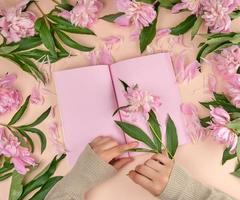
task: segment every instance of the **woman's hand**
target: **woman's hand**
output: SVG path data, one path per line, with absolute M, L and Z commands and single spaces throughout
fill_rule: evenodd
M 123 158 L 117 158 L 121 155 L 126 151 L 132 148 L 133 148 L 137 147 L 138 143 L 139 142 L 134 142 L 127 144 L 119 144 L 117 141 L 110 137 L 98 136 L 100 137 L 95 138 L 90 144 L 91 147 L 96 154 L 104 161 L 112 165 L 113 165 L 114 168 L 118 170 L 133 160 L 133 159 L 129 157 Z
M 169 180 L 173 166 L 174 166 L 174 161 L 169 158 L 168 157 L 166 153 L 162 153 L 164 154 L 156 154 L 151 157 L 151 159 L 147 160 L 144 164 L 140 165 L 139 165 L 133 170 L 129 172 L 129 177 L 137 184 L 141 186 L 150 192 L 155 196 L 159 196 L 164 190 Z

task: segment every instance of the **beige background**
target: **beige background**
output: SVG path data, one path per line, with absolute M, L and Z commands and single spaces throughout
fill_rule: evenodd
M 229 174 L 234 168 L 235 161 L 229 162 L 221 167 L 221 159 L 223 148 L 210 139 L 205 139 L 204 141 L 179 147 L 176 160 L 195 178 L 207 184 L 211 185 L 224 191 L 239 199 L 240 199 L 240 180 Z M 126 175 L 129 170 L 133 168 L 136 164 L 145 160 L 147 156 L 139 156 L 134 163 L 128 166 L 117 176 L 96 188 L 89 194 L 89 200 L 99 200 L 103 199 L 108 200 L 124 200 L 128 199 L 135 200 L 139 200 L 154 199 L 151 195 L 130 181 Z M 117 61 L 138 56 L 140 55 L 137 41 L 132 41 L 128 38 L 133 28 L 120 28 L 115 25 L 99 20 L 93 28 L 98 37 L 86 36 L 81 36 L 71 35 L 80 42 L 100 46 L 102 43 L 100 39 L 112 35 L 121 35 L 124 39 L 121 45 L 113 50 L 114 59 Z M 204 87 L 207 78 L 207 74 L 210 73 L 210 66 L 203 66 L 203 73 L 189 83 L 180 84 L 180 88 L 183 101 L 196 103 L 211 98 Z M 16 85 L 25 97 L 30 94 L 32 87 L 38 83 L 30 76 L 24 73 L 13 63 L 5 59 L 0 57 L 0 76 L 7 72 L 12 73 L 17 73 L 18 77 Z M 23 119 L 19 124 L 30 122 L 50 105 L 57 105 L 54 85 L 52 82 L 46 86 L 51 92 L 45 94 L 45 103 L 41 106 L 31 105 Z M 82 53 L 74 50 L 71 50 L 76 56 L 64 59 L 52 65 L 54 71 L 84 66 L 89 64 L 86 58 L 86 53 Z M 171 15 L 169 11 L 161 8 L 158 23 L 158 27 L 170 27 L 176 24 L 187 15 L 185 13 L 175 15 Z M 51 143 L 49 142 L 46 151 L 40 156 L 38 147 L 35 154 L 40 163 L 39 170 L 43 168 L 52 158 L 55 154 Z M 189 34 L 184 36 L 185 42 L 189 45 L 194 45 L 193 48 L 186 49 L 188 62 L 193 60 L 197 51 L 196 47 L 202 38 L 199 36 L 191 43 Z M 10 179 L 0 183 L 0 200 L 7 200 L 9 191 Z M 116 12 L 114 1 L 104 0 L 105 5 L 104 9 L 100 16 Z M 42 0 L 38 3 L 46 12 L 52 9 L 54 4 L 49 0 Z M 58 169 L 57 174 L 66 174 L 70 169 L 65 159 Z M 0 0 L 0 8 L 6 8 L 14 5 L 19 1 L 11 0 Z M 53 119 L 49 118 L 39 127 L 47 133 L 47 126 Z M 0 118 L 1 123 L 7 122 L 14 113 L 8 115 Z M 233 28 L 236 32 L 240 21 L 233 22 Z M 177 45 L 172 50 L 179 53 L 182 47 Z M 206 111 L 200 108 L 200 113 L 202 117 Z M 39 148 L 38 137 L 33 139 Z M 30 8 L 40 15 L 32 4 Z M 166 49 L 172 49 L 167 46 Z M 77 127 L 82 124 L 76 124 Z

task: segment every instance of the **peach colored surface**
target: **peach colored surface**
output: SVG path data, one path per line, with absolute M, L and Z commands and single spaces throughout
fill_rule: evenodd
M 176 162 L 182 165 L 193 177 L 206 184 L 213 186 L 230 194 L 236 198 L 240 199 L 240 180 L 229 174 L 234 168 L 235 161 L 228 162 L 225 166 L 221 166 L 221 159 L 223 148 L 210 139 L 207 139 L 196 144 L 191 144 L 180 147 L 177 153 Z M 133 183 L 126 175 L 130 169 L 131 169 L 138 163 L 144 162 L 147 156 L 138 156 L 132 164 L 123 169 L 117 176 L 91 190 L 88 196 L 89 200 L 141 200 L 150 200 L 155 198 Z M 117 61 L 138 56 L 140 55 L 139 51 L 138 42 L 130 41 L 129 36 L 132 30 L 131 28 L 120 28 L 112 24 L 99 20 L 93 28 L 98 37 L 86 36 L 77 36 L 73 35 L 72 37 L 83 43 L 97 46 L 101 44 L 101 38 L 113 35 L 120 35 L 124 37 L 124 42 L 118 48 L 113 51 L 114 59 Z M 183 102 L 191 102 L 196 103 L 210 98 L 210 95 L 206 93 L 206 89 L 203 87 L 208 75 L 206 74 L 210 73 L 210 66 L 203 66 L 203 73 L 188 84 L 186 83 L 180 85 L 181 94 Z M 0 74 L 8 73 L 17 73 L 18 77 L 17 86 L 25 97 L 30 94 L 32 87 L 37 84 L 32 77 L 24 73 L 13 63 L 3 58 L 0 58 Z M 38 106 L 32 105 L 20 123 L 28 122 L 37 116 L 50 105 L 57 105 L 55 90 L 53 82 L 46 86 L 51 92 L 46 96 L 46 100 L 43 106 Z M 76 56 L 64 59 L 52 65 L 54 71 L 84 66 L 89 64 L 85 53 L 71 50 Z M 161 8 L 158 23 L 158 27 L 170 27 L 176 24 L 187 15 L 186 14 L 170 15 L 170 12 Z M 39 170 L 43 168 L 52 158 L 55 154 L 51 143 L 49 142 L 46 150 L 42 156 L 39 152 L 35 153 L 40 163 Z M 0 200 L 7 200 L 9 191 L 10 180 L 0 183 Z M 103 15 L 115 12 L 116 10 L 114 3 L 116 1 L 104 0 L 105 5 L 104 9 L 100 14 Z M 198 36 L 193 42 L 194 46 L 192 50 L 188 50 L 187 61 L 193 60 L 197 51 L 196 47 L 202 38 Z M 52 9 L 54 4 L 49 0 L 42 0 L 38 3 L 46 12 Z M 70 169 L 65 159 L 58 169 L 57 174 L 66 174 Z M 0 7 L 3 8 L 14 5 L 18 1 L 12 0 L 0 0 Z M 13 113 L 0 118 L 0 122 L 5 122 L 10 119 Z M 45 121 L 41 127 L 47 134 L 47 126 L 50 121 Z M 235 21 L 233 27 L 235 31 L 240 31 L 240 28 Z M 184 38 L 187 43 L 191 45 L 189 33 Z M 181 49 L 176 45 L 173 50 L 178 53 Z M 200 113 L 202 117 L 206 111 L 200 108 Z M 38 138 L 34 138 L 36 143 L 39 147 Z M 30 8 L 35 11 L 34 5 Z M 76 124 L 77 127 L 82 124 Z

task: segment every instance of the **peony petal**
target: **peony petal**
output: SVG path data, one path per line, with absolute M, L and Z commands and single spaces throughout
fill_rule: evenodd
M 175 5 L 174 5 L 171 10 L 171 13 L 174 14 L 178 13 L 182 10 L 187 8 L 186 4 L 184 3 L 179 3 Z
M 115 20 L 114 22 L 120 26 L 129 26 L 130 24 L 130 19 L 125 15 L 123 15 L 121 16 L 116 19 Z
M 12 86 L 15 81 L 16 81 L 17 77 L 17 75 L 15 74 L 8 74 L 4 75 L 4 76 L 0 78 L 0 86 L 6 86 L 4 87 L 8 86 Z
M 117 36 L 111 35 L 113 36 L 106 37 L 102 39 L 108 49 L 112 49 L 114 45 L 115 45 L 121 42 L 122 40 L 122 36 Z
M 187 80 L 189 81 L 193 79 L 198 75 L 200 74 L 199 70 L 200 66 L 201 66 L 199 62 L 195 60 L 196 61 L 194 61 L 186 66 L 185 69 L 185 71 L 184 80 L 188 79 Z
M 209 75 L 208 78 L 208 89 L 211 93 L 216 92 L 217 84 L 217 80 L 216 76 L 212 75 Z
M 190 103 L 182 103 L 180 107 L 182 113 L 188 115 L 192 115 L 197 113 L 197 108 L 194 104 Z
M 40 89 L 36 87 L 35 86 L 32 90 L 31 94 L 30 101 L 32 104 L 43 104 L 44 102 L 44 98 L 40 91 Z

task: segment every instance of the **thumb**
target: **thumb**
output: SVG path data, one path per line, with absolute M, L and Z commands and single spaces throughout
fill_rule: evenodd
M 121 158 L 113 162 L 115 163 L 112 164 L 114 168 L 118 171 L 119 170 L 129 163 L 133 161 L 133 158 L 129 157 L 125 158 Z

